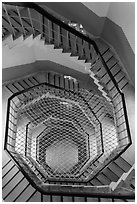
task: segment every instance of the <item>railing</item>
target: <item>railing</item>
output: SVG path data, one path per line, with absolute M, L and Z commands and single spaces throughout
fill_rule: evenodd
M 36 103 L 38 99 L 39 101 L 40 99 L 40 88 L 42 89 L 41 93 L 43 94 L 46 93 L 46 84 L 42 84 L 41 86 L 34 86 L 34 87 L 24 91 L 17 93 L 19 94 L 14 94 L 10 99 L 12 104 L 12 100 L 16 101 L 15 100 L 17 96 L 21 99 L 20 107 L 18 113 L 16 113 L 17 111 L 12 107 L 13 111 L 11 116 L 11 108 L 8 112 L 9 116 L 8 115 L 7 119 L 10 118 L 14 119 L 15 118 L 14 113 L 18 114 L 18 127 L 16 127 L 16 123 L 13 128 L 14 129 L 10 128 L 10 131 L 14 131 L 15 128 L 16 130 L 16 137 L 15 134 L 12 136 L 15 142 L 17 143 L 12 146 L 15 146 L 15 151 L 16 151 L 23 156 L 31 154 L 29 149 L 29 154 L 25 151 L 31 147 L 28 148 L 28 144 L 30 144 L 29 140 L 27 144 L 26 143 L 26 138 L 28 141 L 30 138 L 30 134 L 29 136 L 28 131 L 26 135 L 26 130 L 28 130 L 28 121 L 25 120 L 26 123 L 27 121 L 27 125 L 20 122 L 20 118 L 23 118 L 24 114 L 26 114 L 26 110 L 25 107 L 28 104 L 32 104 L 32 97 L 32 93 L 36 93 L 33 96 L 33 97 Z M 95 163 L 97 159 L 99 159 L 102 155 L 104 151 L 103 146 L 103 142 L 102 133 L 101 128 L 102 130 L 102 126 L 101 124 L 96 117 L 96 116 L 84 98 L 78 94 L 78 95 L 72 91 L 67 91 L 57 87 L 50 85 L 52 87 L 51 92 L 52 94 L 53 90 L 56 94 L 57 99 L 58 98 L 60 94 L 66 98 L 69 97 L 75 100 L 75 101 L 73 105 L 74 107 L 76 103 L 76 100 L 80 99 L 82 101 L 79 101 L 80 107 L 83 107 L 83 111 L 85 108 L 85 114 L 87 114 L 94 126 L 96 125 L 95 129 L 96 135 L 97 150 L 96 154 L 92 149 L 88 150 L 93 152 L 88 156 L 92 156 L 92 160 L 91 157 L 89 163 Z M 68 121 L 71 120 L 75 123 L 73 125 L 78 129 L 81 134 L 86 134 L 89 138 L 88 134 L 90 133 L 86 133 L 85 125 L 85 120 L 82 126 L 84 126 L 81 128 L 73 118 L 75 116 L 71 117 L 69 116 Z M 32 123 L 35 122 L 35 126 L 36 125 L 43 122 L 46 125 L 48 121 L 45 121 L 43 117 L 42 119 L 42 114 L 41 116 L 36 123 L 36 118 L 32 119 Z M 9 145 L 11 145 L 8 141 L 8 134 L 6 131 L 5 145 L 5 149 L 7 149 Z M 83 118 L 84 118 L 87 122 L 86 123 L 90 128 L 90 124 L 84 115 L 82 116 L 84 117 L 80 119 L 79 117 L 79 123 L 81 122 L 82 124 Z M 48 106 L 45 105 L 46 111 L 45 109 L 41 110 L 46 113 L 45 111 L 49 112 L 51 112 L 47 110 Z M 84 108 L 84 102 L 88 106 Z M 82 112 L 79 108 L 80 114 L 84 114 Z M 10 119 L 9 121 L 8 128 L 10 125 Z M 76 108 L 77 112 L 78 110 L 78 105 Z M 77 117 L 77 113 L 76 111 L 75 117 Z M 23 101 L 25 105 L 21 104 Z M 36 96 L 39 98 L 36 100 Z M 50 90 L 48 86 L 48 91 Z M 22 97 L 23 97 L 24 95 L 24 101 Z M 82 146 L 84 144 L 81 144 L 81 148 Z M 61 119 L 60 117 L 60 121 L 64 118 Z M 30 95 L 31 97 L 30 99 L 29 97 Z M 71 109 L 69 112 L 71 113 Z M 31 112 L 30 110 L 30 114 L 32 114 Z M 30 91 L 31 95 L 29 93 Z M 28 97 L 26 97 L 27 94 Z M 90 137 L 92 136 L 91 134 Z M 91 140 L 90 143 L 92 142 Z M 77 180 L 78 182 L 78 177 Z M 26 103 L 27 100 L 27 104 Z
M 37 102 L 38 98 L 40 101 L 40 97 L 50 91 L 50 89 L 51 89 L 51 93 L 56 93 L 56 98 L 60 95 L 65 97 L 64 93 L 66 93 L 66 97 L 70 97 L 70 99 L 76 99 L 78 97 L 81 101 L 82 98 L 85 104 L 87 104 L 87 108 L 83 108 L 87 111 L 89 107 L 89 110 L 90 108 L 92 114 L 90 117 L 91 121 L 95 117 L 94 121 L 95 123 L 99 122 L 89 105 L 85 98 L 81 96 L 80 91 L 78 95 L 77 94 L 72 91 L 67 91 L 62 88 L 56 87 L 52 85 L 49 86 L 53 87 L 49 89 L 48 84 L 44 83 L 40 85 L 37 85 L 29 89 L 16 93 L 9 98 L 8 104 L 10 108 L 9 110 L 8 108 L 7 123 L 7 130 L 5 140 L 5 150 L 7 150 L 10 155 L 13 154 L 12 157 L 16 162 L 18 164 L 22 165 L 21 168 L 23 168 L 26 173 L 30 172 L 29 173 L 29 177 L 33 177 L 31 178 L 35 180 L 35 182 L 40 178 L 41 182 L 46 181 L 57 181 L 55 182 L 61 181 L 66 183 L 67 182 L 71 182 L 75 183 L 80 182 L 84 183 L 89 181 L 90 178 L 90 180 L 101 170 L 105 163 L 105 167 L 118 153 L 120 149 L 121 150 L 122 146 L 120 147 L 120 143 L 119 146 L 114 148 L 114 151 L 110 152 L 106 149 L 105 148 L 106 152 L 103 154 L 104 150 L 102 145 L 102 154 L 99 149 L 99 155 L 97 156 L 87 165 L 84 167 L 82 175 L 82 179 L 74 178 L 72 180 L 71 178 L 67 179 L 68 178 L 62 179 L 60 177 L 58 181 L 58 179 L 54 177 L 50 179 L 51 178 L 46 178 L 47 172 L 40 166 L 38 162 L 33 160 L 32 158 L 30 161 L 30 156 L 31 154 L 29 149 L 29 154 L 26 151 L 27 148 L 25 144 L 26 134 L 26 131 L 24 135 L 24 140 L 22 144 L 23 135 L 21 141 L 17 142 L 18 128 L 16 126 L 16 122 L 17 108 L 19 108 L 18 117 L 18 121 L 20 117 L 20 114 L 22 117 L 22 109 L 24 113 L 25 111 L 25 106 L 27 106 L 27 104 L 33 104 L 33 101 Z M 27 124 L 27 129 L 25 124 L 25 130 L 28 129 L 28 123 L 26 120 Z M 80 106 L 85 107 L 84 106 L 79 100 Z M 96 162 L 100 159 L 102 159 L 101 163 Z M 17 128 L 17 135 L 13 134 L 14 133 Z M 11 128 L 11 120 L 14 124 Z M 18 152 L 18 146 L 22 147 L 21 148 Z M 72 96 L 72 92 L 74 95 L 76 94 L 77 97 Z M 98 145 L 100 145 L 102 140 L 99 139 L 100 141 Z M 10 143 L 13 139 L 14 143 Z M 12 140 L 9 141 L 9 136 Z M 23 144 L 24 144 L 24 149 L 22 149 Z M 109 158 L 107 158 L 108 156 L 108 152 L 109 154 Z M 10 135 L 9 132 L 9 127 L 10 129 Z M 47 91 L 46 90 L 47 86 L 48 87 Z M 28 134 L 27 135 L 27 136 L 31 137 Z M 29 155 L 28 156 L 25 157 L 25 155 Z M 90 175 L 91 173 L 92 177 L 88 175 Z M 57 92 L 54 90 L 58 90 Z M 11 110 L 12 108 L 12 112 L 11 114 Z M 100 126 L 101 128 L 101 124 L 100 122 Z M 102 132 L 101 130 L 101 134 L 102 136 Z M 15 144 L 15 140 L 17 143 Z M 126 147 L 127 143 L 125 143 Z M 33 178 L 37 178 L 36 180 Z M 109 146 L 111 146 L 110 143 Z
M 107 154 L 105 162 L 100 160 L 101 162 L 99 166 L 94 165 L 92 170 L 95 172 L 92 175 L 91 179 L 104 168 L 113 160 L 120 156 L 131 144 L 131 139 L 130 132 L 127 115 L 124 95 L 119 88 L 117 83 L 101 54 L 95 42 L 88 37 L 77 31 L 48 13 L 42 8 L 36 4 L 32 3 L 4 3 L 4 9 L 5 11 L 3 15 L 5 28 L 6 29 L 12 33 L 15 38 L 19 32 L 22 32 L 25 38 L 30 32 L 36 37 L 36 33 L 40 33 L 44 36 L 47 43 L 54 43 L 55 46 L 59 47 L 65 45 L 64 51 L 70 50 L 72 54 L 81 56 L 81 58 L 86 57 L 91 63 L 93 68 L 95 63 L 96 65 L 96 61 L 100 60 L 102 64 L 105 73 L 109 76 L 111 83 L 111 90 L 107 83 L 105 88 L 108 90 L 108 94 L 113 104 L 115 117 L 115 123 L 117 126 L 117 131 L 119 143 L 119 147 L 112 152 L 109 156 Z M 8 141 L 9 127 L 11 130 L 14 134 L 15 137 L 16 128 L 15 124 L 11 121 L 13 123 L 12 127 L 9 126 L 11 114 L 10 115 L 11 104 L 13 99 L 18 96 L 19 99 L 23 98 L 24 102 L 26 99 L 26 103 L 28 103 L 28 95 L 30 98 L 30 94 L 27 95 L 29 89 L 16 94 L 9 98 L 8 103 L 7 118 L 6 131 L 5 144 L 4 149 L 8 151 L 12 158 L 14 158 L 12 154 L 16 154 L 13 149 L 14 145 L 13 140 L 15 143 L 15 138 L 11 139 L 12 143 Z M 17 12 L 14 12 L 14 15 L 10 13 L 7 9 L 8 8 L 7 4 L 11 5 L 16 6 Z M 19 6 L 28 8 L 28 16 L 22 16 Z M 35 15 L 39 15 L 40 20 L 36 19 Z M 9 25 L 9 30 L 6 26 Z M 16 20 L 16 27 L 14 24 Z M 31 101 L 33 98 L 31 94 Z M 6 147 L 8 143 L 8 148 Z M 24 95 L 26 98 L 25 100 Z M 33 172 L 30 173 L 34 174 Z

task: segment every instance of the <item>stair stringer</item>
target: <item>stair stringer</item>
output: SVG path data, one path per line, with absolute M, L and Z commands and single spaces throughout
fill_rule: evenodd
M 54 49 L 54 45 L 46 45 L 42 39 L 41 40 L 41 35 L 39 35 L 35 38 L 34 39 L 32 35 L 27 38 L 24 41 L 22 36 L 21 36 L 15 40 L 14 41 L 11 35 L 3 41 L 3 46 L 6 46 L 10 48 L 8 49 L 12 49 L 16 47 L 20 47 L 24 46 L 24 45 L 29 47 L 34 46 L 36 51 L 37 47 L 37 46 L 44 51 L 46 49 L 47 52 L 47 49 L 54 53 L 54 52 L 59 55 L 68 60 L 70 60 L 75 63 L 83 67 L 83 71 L 88 74 L 90 75 L 90 76 L 94 81 L 94 82 L 97 86 L 99 90 L 100 91 L 101 91 L 103 97 L 105 97 L 109 102 L 110 100 L 110 98 L 108 97 L 106 92 L 104 91 L 102 86 L 98 83 L 100 81 L 94 77 L 94 73 L 90 70 L 91 66 L 91 63 L 87 62 L 84 61 L 86 60 L 78 60 L 78 56 L 71 56 L 71 53 L 65 53 L 61 52 L 64 50 L 62 48 L 58 49 Z M 37 56 L 36 57 L 37 59 Z

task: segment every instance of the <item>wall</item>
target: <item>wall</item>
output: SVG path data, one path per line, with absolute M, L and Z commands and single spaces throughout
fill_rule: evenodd
M 60 15 L 70 20 L 82 23 L 87 31 L 96 37 L 100 37 L 110 44 L 114 48 L 118 55 L 131 81 L 132 85 L 135 85 L 135 63 L 134 46 L 135 42 L 134 35 L 134 3 L 126 2 L 120 2 L 122 3 L 116 2 L 86 2 L 82 3 L 78 2 L 43 2 L 39 4 L 43 7 L 45 6 L 51 9 L 54 14 L 54 11 Z
M 133 2 L 111 2 L 107 15 L 107 17 L 120 26 L 121 26 L 129 42 L 129 43 L 135 53 L 135 3 Z
M 129 79 L 133 86 L 135 86 L 135 55 L 132 48 L 131 47 L 121 27 L 111 21 L 110 19 L 106 18 L 106 19 L 103 31 L 101 35 L 101 39 L 102 38 L 112 46 L 118 55 L 121 61 L 124 66 L 123 66 L 128 74 Z
M 53 12 L 53 13 L 55 12 L 69 20 L 78 22 L 84 25 L 84 26 L 87 31 L 95 36 L 100 36 L 101 33 L 105 22 L 105 18 L 104 17 L 100 17 L 95 13 L 93 12 L 89 9 L 83 4 L 79 2 L 39 2 L 39 5 L 44 6 L 50 8 Z
M 106 17 L 111 3 L 109 2 L 82 2 L 82 4 L 83 4 L 88 8 L 99 16 L 102 17 Z
M 83 2 L 84 5 L 96 14 L 101 17 L 106 17 L 108 18 L 116 24 L 120 26 L 123 30 L 123 31 L 127 38 L 131 47 L 135 53 L 135 3 L 133 2 Z M 103 29 L 102 30 L 103 32 Z
M 72 68 L 78 71 L 85 73 L 87 73 L 87 71 L 85 69 L 86 66 L 90 66 L 89 65 L 85 65 L 84 61 L 83 63 L 76 59 L 79 57 L 70 57 L 70 53 L 62 53 L 62 49 L 54 49 L 54 46 L 52 45 L 44 45 L 42 41 L 39 40 L 36 45 L 32 39 L 33 43 L 31 46 L 25 45 L 26 42 L 22 43 L 19 47 L 19 44 L 18 47 L 14 46 L 11 50 L 8 46 L 3 46 L 2 53 L 2 69 L 15 66 L 23 65 L 27 64 L 32 63 L 38 60 L 49 60 L 67 67 Z

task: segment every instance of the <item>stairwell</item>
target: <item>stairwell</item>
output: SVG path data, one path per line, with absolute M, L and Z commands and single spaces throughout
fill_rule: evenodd
M 44 201 L 55 202 L 60 201 L 67 202 L 65 201 L 72 202 L 72 201 L 79 202 L 86 201 L 90 202 L 99 201 L 105 201 L 109 202 L 114 201 L 118 202 L 118 198 L 102 198 L 97 196 L 97 198 L 88 196 L 75 196 L 77 193 L 73 196 L 55 195 L 45 195 L 34 188 L 28 181 L 22 173 L 8 156 L 4 150 L 3 152 L 3 200 L 7 202 L 10 201 L 17 202 L 22 201 L 26 201 L 32 202 L 37 201 L 46 202 Z M 62 87 L 67 90 L 73 90 L 77 91 L 79 87 L 77 83 L 75 84 L 73 79 L 70 80 L 59 74 L 52 72 L 48 73 L 40 73 L 34 74 L 28 77 L 27 76 L 21 79 L 8 82 L 4 84 L 6 89 L 5 93 L 4 102 L 6 102 L 10 95 L 23 90 L 45 82 L 49 84 L 57 86 Z M 112 99 L 117 93 L 113 84 L 106 71 L 102 65 L 102 63 L 98 58 L 95 64 L 94 61 L 97 57 L 94 53 L 91 60 L 89 56 L 90 51 L 87 47 L 87 45 L 83 45 L 77 44 L 83 47 L 81 51 L 84 50 L 85 54 L 81 53 L 83 59 L 87 62 L 91 64 L 91 67 L 86 65 L 86 72 L 88 72 L 94 81 L 101 91 L 101 94 L 109 101 L 113 100 Z M 126 159 L 125 153 L 112 162 L 104 169 L 93 179 L 87 184 L 90 186 L 105 186 L 109 187 L 110 182 L 117 182 L 124 173 L 129 171 L 133 163 L 129 160 Z M 118 64 L 117 60 L 113 56 L 108 47 L 97 41 L 100 51 L 110 70 L 122 91 L 126 93 L 130 89 L 130 85 L 125 75 Z M 6 45 L 12 48 L 15 46 L 21 46 L 20 43 L 26 43 L 30 45 L 34 44 L 34 40 L 27 40 L 31 34 L 31 29 L 29 27 L 29 34 L 25 40 L 17 41 L 19 36 L 17 36 L 11 44 L 11 40 L 6 40 L 8 39 L 6 35 L 4 36 L 5 40 L 3 45 Z M 99 112 L 97 111 L 101 108 L 101 103 L 98 104 L 99 98 L 97 97 L 93 97 L 91 103 L 92 107 L 96 113 L 98 112 L 98 118 L 103 111 Z M 73 58 L 73 54 L 75 56 L 79 55 L 73 47 L 73 39 L 70 38 L 71 48 L 70 52 L 72 56 L 68 58 Z M 14 16 L 10 22 L 16 27 L 15 21 L 17 21 L 17 13 L 14 12 Z M 52 40 L 55 39 L 54 44 L 57 48 L 59 42 L 52 36 L 47 43 L 53 43 Z M 18 23 L 19 33 L 23 31 L 23 27 L 25 28 L 26 19 L 21 29 Z M 24 8 L 21 14 L 21 10 L 20 12 L 21 15 L 25 15 L 20 19 L 24 19 L 24 16 L 27 15 Z M 108 119 L 104 123 L 104 131 L 108 126 Z M 115 100 L 113 105 L 116 106 L 119 104 L 119 100 Z M 124 119 L 123 115 L 117 115 L 117 119 L 122 117 L 122 123 Z M 8 28 L 11 33 L 11 27 L 6 24 L 6 28 Z M 43 40 L 39 38 L 39 40 L 35 40 L 38 44 Z M 63 52 L 68 52 L 68 47 L 67 50 L 63 47 Z M 64 185 L 68 185 L 72 184 L 68 182 L 65 182 Z M 32 12 L 31 15 L 35 15 L 35 19 L 37 14 Z M 82 185 L 82 183 L 76 183 L 75 185 Z M 42 49 L 44 49 L 44 42 L 42 45 Z M 102 120 L 103 116 L 98 119 Z M 35 28 L 37 30 L 38 23 Z M 41 37 L 40 33 L 37 37 Z M 56 182 L 50 182 L 50 184 L 55 183 Z M 116 114 L 119 109 L 116 109 Z M 66 47 L 66 40 L 64 44 Z M 36 23 L 34 19 L 33 26 L 35 22 Z M 75 60 L 78 60 L 77 56 Z M 79 61 L 82 59 L 79 57 Z M 108 109 L 106 108 L 104 112 Z M 119 121 L 119 126 L 121 123 Z M 7 12 L 7 8 L 5 11 Z M 134 186 L 130 185 L 134 188 Z

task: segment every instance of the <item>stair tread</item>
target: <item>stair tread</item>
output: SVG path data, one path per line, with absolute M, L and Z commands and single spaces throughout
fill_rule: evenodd
M 25 179 L 20 183 L 19 184 L 6 198 L 5 201 L 8 202 L 12 202 L 15 198 L 16 200 L 16 198 L 23 190 L 28 184 L 28 181 Z
M 2 171 L 2 178 L 9 170 L 10 169 L 14 166 L 14 164 L 10 159 L 11 162 L 7 164 L 3 170 Z
M 107 45 L 100 39 L 96 39 L 98 40 L 95 40 L 98 46 L 101 53 L 101 54 L 107 50 L 109 48 L 108 45 Z
M 34 85 L 38 85 L 38 82 L 35 78 L 35 76 L 31 76 L 33 77 L 29 77 L 29 79 Z
M 72 197 L 70 196 L 63 196 L 63 202 L 72 202 Z
M 110 179 L 108 179 L 105 175 L 101 174 L 100 174 L 96 177 L 105 185 L 109 185 L 111 183 Z
M 3 198 L 5 198 L 8 194 L 11 190 L 12 192 L 13 187 L 17 185 L 24 177 L 22 173 L 20 171 L 8 184 L 4 187 L 3 192 Z
M 34 84 L 27 78 L 24 79 L 24 81 L 31 87 L 36 85 Z
M 98 198 L 87 197 L 87 202 L 98 202 Z
M 98 180 L 96 178 L 92 180 L 91 183 L 92 184 L 95 186 L 102 186 L 102 183 Z
M 131 165 L 120 156 L 120 157 L 115 160 L 114 162 L 122 169 L 126 172 L 129 171 L 130 167 L 131 169 Z
M 30 196 L 32 194 L 36 191 L 35 190 L 30 184 L 25 190 L 22 194 L 21 192 L 21 194 L 17 199 L 16 197 L 16 202 L 21 202 L 24 201 L 25 203 Z M 29 192 L 29 193 L 28 194 L 28 192 Z
M 74 202 L 85 202 L 85 197 L 76 197 L 75 195 L 74 200 Z
M 17 88 L 20 92 L 21 91 L 25 89 L 19 84 L 21 83 L 15 82 L 14 84 Z
M 39 74 L 35 76 L 36 80 L 40 83 L 42 83 L 46 82 L 45 74 L 41 74 L 43 73 Z
M 124 172 L 120 167 L 113 162 L 109 165 L 109 169 L 110 169 L 115 172 L 116 175 L 120 177 L 121 177 Z
M 43 195 L 43 202 L 51 202 L 51 195 Z
M 116 182 L 119 178 L 114 172 L 107 168 L 103 170 L 103 174 L 105 174 L 105 176 L 109 178 L 111 181 L 115 181 Z
M 39 191 L 35 191 L 30 195 L 29 193 L 30 197 L 31 198 L 28 198 L 26 202 L 41 202 L 41 193 Z
M 109 49 L 106 53 L 105 51 L 105 55 L 104 53 L 103 57 L 105 61 L 105 62 L 109 60 L 113 55 L 113 54 Z
M 61 202 L 61 196 L 56 196 L 52 195 L 52 202 Z

